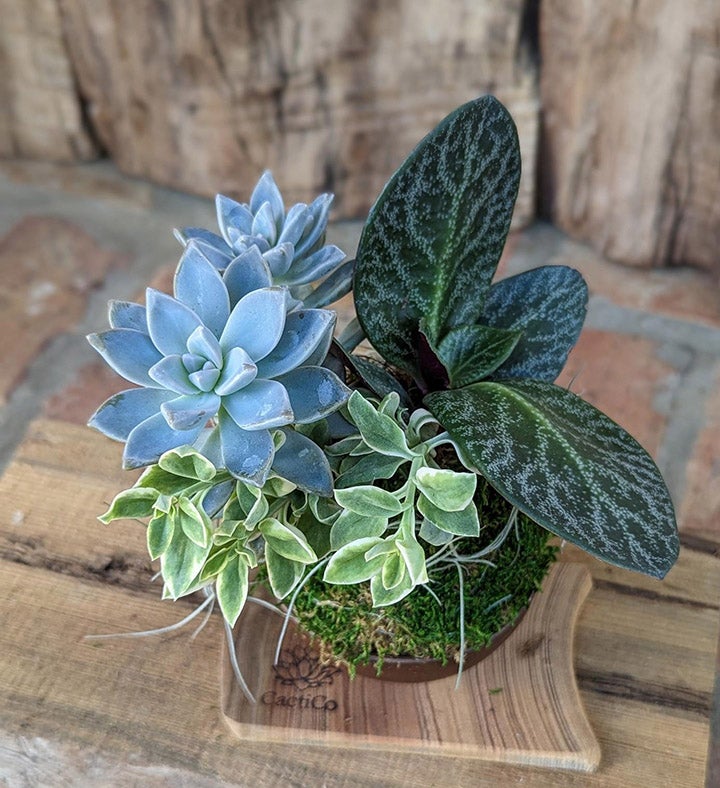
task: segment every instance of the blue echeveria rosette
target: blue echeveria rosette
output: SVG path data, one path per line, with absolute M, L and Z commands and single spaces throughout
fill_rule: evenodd
M 116 372 L 138 386 L 110 397 L 91 418 L 89 424 L 114 439 L 126 442 L 123 459 L 125 469 L 153 465 L 165 451 L 184 445 L 193 445 L 219 467 L 224 467 L 235 477 L 261 487 L 274 465 L 278 474 L 311 491 L 331 494 L 331 478 L 325 455 L 315 443 L 289 427 L 322 419 L 346 402 L 349 392 L 335 373 L 322 366 L 332 339 L 336 313 L 323 309 L 298 309 L 287 287 L 270 286 L 257 278 L 257 269 L 239 263 L 227 267 L 224 277 L 203 255 L 188 247 L 175 274 L 174 297 L 148 288 L 146 306 L 122 301 L 110 301 L 110 330 L 87 337 L 90 343 Z M 282 438 L 276 435 L 277 451 L 272 431 L 282 428 Z
M 176 235 L 186 248 L 192 248 L 222 272 L 233 265 L 242 265 L 263 273 L 269 283 L 290 287 L 293 296 L 305 302 L 307 306 L 322 307 L 350 291 L 354 261 L 343 262 L 345 255 L 337 246 L 324 244 L 328 215 L 333 195 L 321 194 L 311 204 L 297 203 L 286 212 L 282 196 L 270 172 L 266 171 L 259 180 L 251 196 L 249 204 L 243 204 L 222 195 L 215 197 L 220 235 L 205 229 L 191 227 L 176 231 Z M 326 277 L 325 281 L 313 291 L 310 284 Z

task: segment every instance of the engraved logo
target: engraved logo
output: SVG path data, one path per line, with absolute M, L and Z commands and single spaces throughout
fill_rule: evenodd
M 320 659 L 306 646 L 297 645 L 291 649 L 283 650 L 277 663 L 273 668 L 277 682 L 285 686 L 291 686 L 300 691 L 332 684 L 335 675 L 341 672 L 339 668 L 321 663 Z
M 321 687 L 332 685 L 336 675 L 340 672 L 339 668 L 324 664 L 320 660 L 307 646 L 297 645 L 290 649 L 283 650 L 277 664 L 273 666 L 276 684 L 289 688 L 284 695 L 281 691 L 269 690 L 262 695 L 260 701 L 265 705 L 330 712 L 337 710 L 338 702 L 322 693 L 312 694 L 303 694 L 308 690 L 315 690 Z

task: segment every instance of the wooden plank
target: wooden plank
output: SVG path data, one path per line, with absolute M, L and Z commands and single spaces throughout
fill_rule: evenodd
M 119 446 L 85 428 L 45 421 L 30 425 L 28 439 L 0 482 L 0 556 L 0 642 L 0 733 L 17 741 L 18 752 L 29 738 L 53 742 L 53 753 L 83 753 L 91 780 L 94 758 L 117 758 L 119 775 L 124 763 L 189 770 L 200 777 L 267 788 L 284 784 L 343 786 L 447 785 L 450 767 L 453 786 L 598 786 L 605 788 L 660 786 L 702 787 L 708 737 L 706 700 L 713 681 L 720 561 L 712 552 L 683 548 L 678 564 L 662 584 L 585 559 L 600 585 L 591 594 L 578 622 L 576 653 L 582 698 L 602 749 L 601 765 L 594 775 L 395 752 L 342 750 L 339 758 L 326 748 L 286 744 L 238 743 L 221 722 L 219 696 L 222 629 L 217 615 L 193 642 L 186 633 L 156 638 L 94 642 L 82 641 L 83 634 L 139 630 L 171 624 L 188 613 L 193 602 L 161 603 L 159 587 L 149 584 L 151 569 L 147 564 L 135 574 L 118 569 L 108 573 L 85 571 L 104 553 L 127 562 L 146 561 L 143 530 L 131 522 L 106 528 L 94 520 L 105 498 L 129 483 L 119 465 Z M 45 553 L 32 565 L 8 550 L 10 537 L 20 535 L 43 541 Z M 26 512 L 20 523 L 12 515 L 19 510 Z
M 176 607 L 117 587 L 97 587 L 39 569 L 4 563 L 0 566 L 3 590 L 0 606 L 0 703 L 4 733 L 39 736 L 94 753 L 119 756 L 137 762 L 188 768 L 232 782 L 249 773 L 260 788 L 288 784 L 324 784 L 330 786 L 390 786 L 443 784 L 452 763 L 453 786 L 494 786 L 518 782 L 531 786 L 601 786 L 607 788 L 662 786 L 701 787 L 707 738 L 707 721 L 680 717 L 662 707 L 590 691 L 581 693 L 593 726 L 601 741 L 603 756 L 598 773 L 582 775 L 514 766 L 384 752 L 342 750 L 342 757 L 330 757 L 327 748 L 237 742 L 221 725 L 218 700 L 220 623 L 216 617 L 194 642 L 184 635 L 90 644 L 81 640 L 82 635 L 100 630 L 123 631 L 166 625 L 178 619 Z
M 580 703 L 573 668 L 573 639 L 577 615 L 592 585 L 588 571 L 577 564 L 556 565 L 522 621 L 504 645 L 476 666 L 465 671 L 460 687 L 454 690 L 454 676 L 430 682 L 402 683 L 359 677 L 351 681 L 346 671 L 321 664 L 316 651 L 302 632 L 293 628 L 285 639 L 281 660 L 288 665 L 283 669 L 273 667 L 275 649 L 283 618 L 260 606 L 247 606 L 237 628 L 236 649 L 240 665 L 253 665 L 248 680 L 258 702 L 252 703 L 242 694 L 226 660 L 223 681 L 223 712 L 230 727 L 242 740 L 325 744 L 336 750 L 359 747 L 442 754 L 587 771 L 596 770 L 601 752 Z
M 717 230 L 720 214 L 720 146 L 716 145 L 720 127 L 717 94 L 720 66 L 719 47 L 720 4 L 706 0 L 658 0 L 648 3 L 569 3 L 565 0 L 545 0 L 540 5 L 541 85 L 544 147 L 540 154 L 543 208 L 549 212 L 554 223 L 573 236 L 587 240 L 610 259 L 641 266 L 692 265 L 718 273 Z

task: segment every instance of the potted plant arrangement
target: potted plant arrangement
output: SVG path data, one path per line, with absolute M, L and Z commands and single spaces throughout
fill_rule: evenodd
M 355 261 L 324 241 L 331 195 L 286 209 L 270 173 L 263 174 L 247 205 L 217 196 L 219 234 L 194 227 L 177 232 L 184 249 L 174 279 L 174 297 L 150 289 L 144 306 L 116 300 L 109 305 L 110 330 L 88 337 L 93 346 L 133 387 L 110 398 L 91 416 L 90 425 L 124 444 L 123 467 L 146 468 L 135 485 L 117 495 L 102 519 L 147 518 L 148 554 L 159 561 L 166 599 L 201 592 L 219 604 L 229 636 L 243 608 L 262 586 L 322 644 L 323 654 L 356 670 L 371 662 L 378 673 L 396 657 L 431 658 L 461 671 L 467 653 L 488 647 L 495 636 L 513 626 L 557 556 L 555 535 L 612 564 L 663 578 L 679 554 L 677 527 L 668 491 L 652 459 L 621 427 L 579 397 L 554 383 L 579 335 L 586 312 L 587 288 L 580 274 L 565 266 L 548 266 L 492 282 L 510 224 L 520 176 L 520 155 L 514 122 L 494 97 L 484 97 L 459 107 L 422 140 L 385 187 L 367 217 Z M 357 318 L 337 337 L 330 303 L 353 290 Z M 357 350 L 366 338 L 375 353 Z

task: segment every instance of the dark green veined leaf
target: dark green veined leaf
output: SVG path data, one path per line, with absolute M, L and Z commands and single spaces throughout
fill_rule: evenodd
M 391 392 L 396 392 L 400 397 L 401 401 L 405 407 L 410 407 L 410 399 L 407 392 L 403 386 L 385 367 L 371 359 L 353 354 L 347 351 L 340 342 L 335 341 L 333 346 L 334 350 L 346 365 L 350 368 L 359 376 L 372 392 L 382 399 Z
M 436 353 L 448 373 L 450 386 L 454 388 L 459 388 L 479 381 L 496 371 L 512 353 L 521 337 L 522 332 L 481 325 L 459 327 L 448 332 L 438 346 Z
M 431 393 L 425 402 L 457 443 L 465 461 L 474 467 L 508 500 L 544 527 L 609 563 L 663 578 L 678 555 L 679 543 L 673 508 L 665 483 L 651 457 L 628 433 L 599 411 L 572 393 L 548 383 L 531 381 L 482 382 L 461 390 Z
M 521 331 L 521 336 L 509 357 L 493 372 L 492 377 L 498 379 L 521 378 L 553 382 L 564 366 L 570 351 L 577 341 L 585 319 L 588 296 L 587 286 L 579 272 L 565 266 L 544 266 L 500 281 L 492 286 L 485 302 L 480 320 L 490 326 L 500 329 Z
M 359 245 L 354 282 L 355 300 L 358 318 L 373 346 L 390 362 L 415 374 L 416 339 L 420 318 L 425 318 L 429 340 L 436 344 L 448 329 L 476 322 L 506 239 L 519 182 L 520 158 L 516 128 L 508 112 L 494 97 L 486 96 L 458 108 L 423 139 L 386 186 L 370 212 Z

